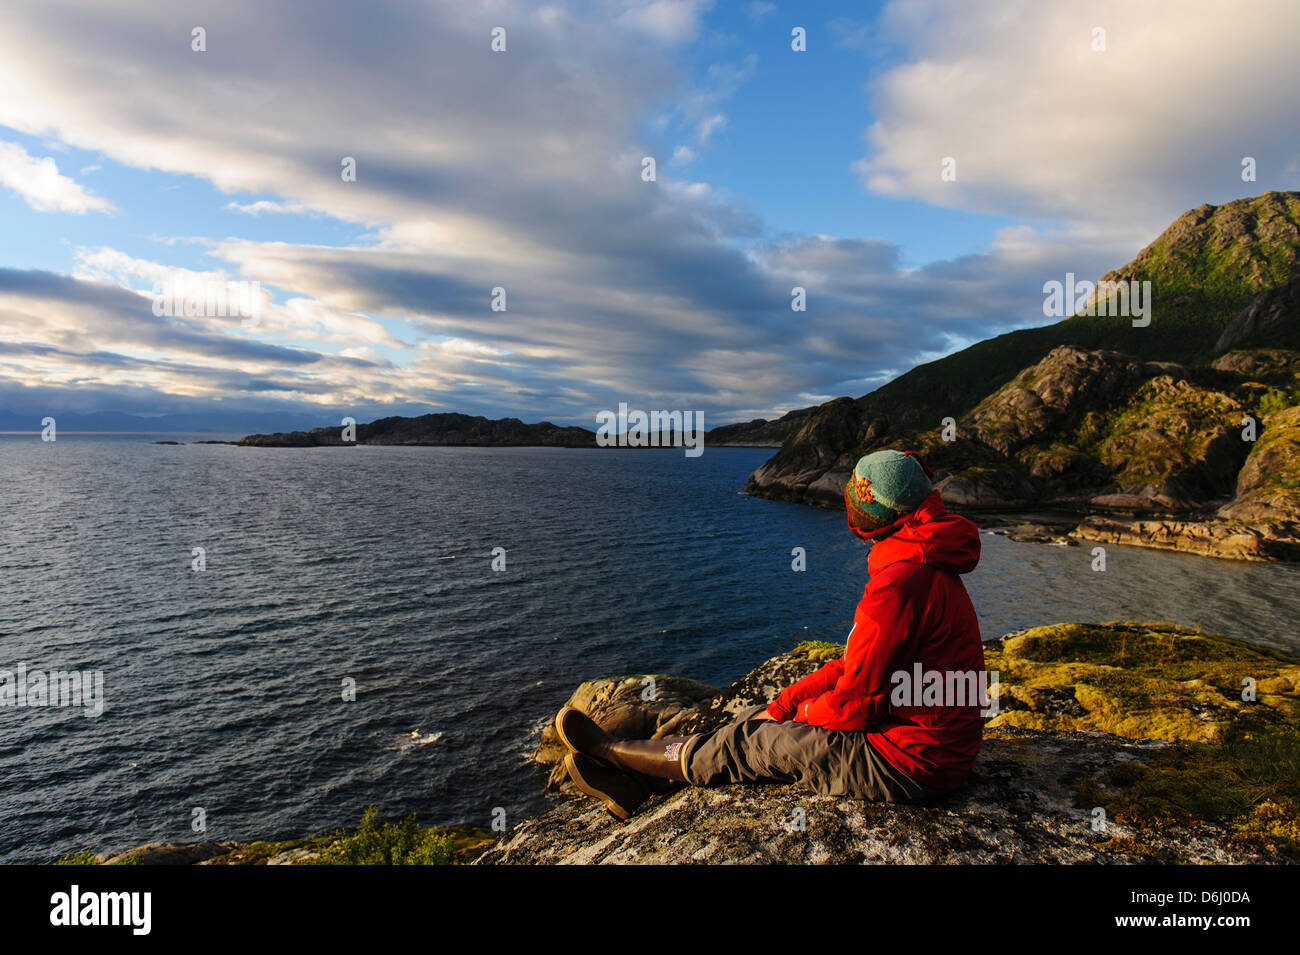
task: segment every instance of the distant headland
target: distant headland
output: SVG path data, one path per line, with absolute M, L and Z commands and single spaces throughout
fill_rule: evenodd
M 277 448 L 340 447 L 349 445 L 418 446 L 595 448 L 599 446 L 596 431 L 576 426 L 560 426 L 547 421 L 529 425 L 514 417 L 497 419 L 450 412 L 411 417 L 395 416 L 382 418 L 369 423 L 356 423 L 352 434 L 345 434 L 348 426 L 340 425 L 301 431 L 253 434 L 231 443 L 241 446 Z M 778 448 L 808 411 L 797 411 L 775 420 L 760 419 L 717 427 L 704 432 L 705 446 Z M 679 444 L 678 435 L 671 431 L 643 433 L 643 442 L 622 446 L 639 447 L 673 447 Z

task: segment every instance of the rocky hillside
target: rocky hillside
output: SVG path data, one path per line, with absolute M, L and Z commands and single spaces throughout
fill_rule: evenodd
M 761 447 L 780 447 L 789 436 L 814 409 L 807 408 L 790 412 L 775 420 L 757 419 L 747 422 L 721 426 L 706 431 L 706 446 Z
M 846 477 L 858 456 L 884 447 L 921 449 L 941 476 L 943 497 L 953 507 L 997 509 L 1060 508 L 1098 518 L 1082 523 L 1077 536 L 1255 559 L 1300 557 L 1300 484 L 1294 452 L 1300 436 L 1293 413 L 1300 401 L 1300 193 L 1268 193 L 1256 199 L 1198 208 L 1184 215 L 1128 265 L 1102 280 L 1153 282 L 1151 325 L 1134 329 L 1129 318 L 1079 315 L 1050 326 L 1000 336 L 913 370 L 862 399 L 840 398 L 808 411 L 777 454 L 751 475 L 746 491 L 761 496 L 839 507 Z M 942 419 L 952 417 L 956 428 L 944 433 Z
M 1300 733 L 1300 661 L 1288 655 L 1165 624 L 1054 625 L 1014 633 L 986 645 L 988 668 L 1000 672 L 998 715 L 989 721 L 976 769 L 964 787 L 933 805 L 892 806 L 811 794 L 788 786 L 735 786 L 684 790 L 652 799 L 631 821 L 619 825 L 597 803 L 572 791 L 558 770 L 550 778 L 559 795 L 555 807 L 503 834 L 476 864 L 629 863 L 980 863 L 1283 862 L 1300 860 Z M 708 730 L 747 706 L 770 700 L 784 687 L 842 651 L 836 644 L 811 643 L 768 661 L 723 691 L 664 675 L 655 676 L 656 700 L 644 702 L 645 676 L 585 682 L 569 700 L 617 735 L 659 737 Z M 535 758 L 554 765 L 563 750 L 548 727 Z M 1241 679 L 1255 679 L 1256 700 L 1241 700 Z

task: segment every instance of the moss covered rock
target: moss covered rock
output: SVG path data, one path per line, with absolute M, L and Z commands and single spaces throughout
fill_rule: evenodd
M 1080 794 L 1079 781 L 1104 777 L 1112 768 L 1156 761 L 1170 744 L 1096 734 L 1008 728 L 990 729 L 974 772 L 963 787 L 934 802 L 916 805 L 872 803 L 847 797 L 822 796 L 790 786 L 742 785 L 687 789 L 653 798 L 624 825 L 616 821 L 595 800 L 570 797 L 506 832 L 475 863 L 479 865 L 524 864 L 1131 864 L 1155 861 L 1230 864 L 1276 862 L 1286 859 L 1269 841 L 1239 841 L 1231 826 L 1198 822 L 1108 822 L 1102 831 L 1096 830 L 1097 803 Z
M 1300 522 L 1300 407 L 1290 407 L 1264 417 L 1262 430 L 1237 479 L 1236 498 L 1232 503 L 1220 509 L 1219 514 L 1223 518 L 1256 522 L 1263 521 L 1279 521 Z
M 929 805 L 879 805 L 780 785 L 691 788 L 652 798 L 627 824 L 619 824 L 590 798 L 567 798 L 502 835 L 480 858 L 477 864 L 900 863 L 1280 863 L 1298 858 L 1296 789 L 1300 784 L 1299 747 L 1288 742 L 1296 731 L 1300 660 L 1285 654 L 1166 623 L 1057 624 L 1014 633 L 987 645 L 988 668 L 1002 670 L 997 692 L 1005 709 L 987 724 L 980 759 L 966 784 Z M 781 688 L 844 652 L 843 644 L 811 640 L 759 666 L 717 697 L 678 717 L 678 731 L 694 733 L 718 724 L 738 708 L 772 699 Z M 1240 700 L 1242 675 L 1255 679 L 1255 703 Z
M 1146 381 L 1130 400 L 1130 406 L 1116 418 L 1100 448 L 1100 460 L 1110 469 L 1121 492 L 1149 496 L 1175 505 L 1228 497 L 1233 493 L 1236 475 L 1251 446 L 1240 435 L 1243 407 L 1230 395 L 1164 374 Z
M 1015 726 L 1040 729 L 1089 730 L 1140 738 L 1217 742 L 1242 718 L 1266 724 L 1300 723 L 1300 660 L 1282 652 L 1170 624 L 1057 624 L 1016 632 L 986 644 L 986 667 L 1001 674 L 996 689 L 1000 710 L 989 726 Z M 1247 687 L 1253 688 L 1254 700 L 1242 700 Z
M 1091 408 L 1112 406 L 1127 399 L 1148 375 L 1146 364 L 1119 353 L 1110 351 L 1094 351 L 1062 345 L 980 403 L 969 416 L 968 422 L 982 441 L 1003 454 L 1010 454 L 1027 444 L 1041 442 L 1072 426 Z

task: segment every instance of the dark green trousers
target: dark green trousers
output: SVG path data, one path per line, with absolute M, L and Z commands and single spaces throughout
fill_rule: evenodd
M 795 784 L 821 794 L 856 797 L 871 801 L 912 802 L 932 797 L 941 791 L 922 785 L 895 768 L 870 745 L 864 731 L 834 731 L 794 721 L 781 722 L 752 719 L 766 710 L 764 705 L 740 712 L 736 721 L 709 732 L 692 737 L 682 747 L 680 759 L 687 778 L 693 786 L 767 782 Z

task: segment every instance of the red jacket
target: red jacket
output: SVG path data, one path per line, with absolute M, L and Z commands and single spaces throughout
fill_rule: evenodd
M 983 739 L 979 700 L 964 706 L 952 705 L 956 697 L 944 701 L 947 705 L 892 705 L 897 672 L 915 676 L 915 663 L 924 671 L 980 673 L 984 670 L 983 648 L 976 614 L 958 574 L 971 572 L 979 561 L 980 543 L 977 527 L 967 519 L 947 513 L 936 490 L 914 512 L 897 521 L 892 532 L 874 543 L 868 555 L 869 582 L 857 607 L 845 654 L 783 691 L 767 710 L 776 721 L 792 719 L 836 731 L 865 730 L 870 743 L 890 764 L 922 784 L 942 789 L 958 786 L 970 772 Z

